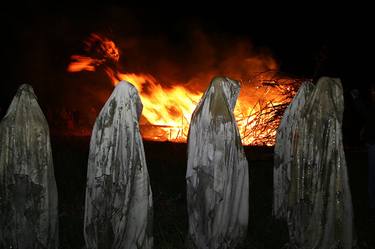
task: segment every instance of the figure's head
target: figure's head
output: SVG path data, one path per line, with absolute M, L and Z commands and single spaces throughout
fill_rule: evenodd
M 27 84 L 22 84 L 18 89 L 16 94 L 18 95 L 16 96 L 20 96 L 24 93 L 27 93 L 35 96 L 36 97 L 33 89 L 31 85 Z
M 240 82 L 236 80 L 234 80 L 228 77 L 217 76 L 212 79 L 210 87 L 217 91 L 217 90 L 222 91 L 229 105 L 229 108 L 233 111 L 239 94 L 240 88 Z

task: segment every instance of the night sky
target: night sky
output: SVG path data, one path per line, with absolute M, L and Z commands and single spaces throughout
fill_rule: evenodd
M 322 67 L 322 72 L 342 78 L 346 91 L 355 87 L 364 89 L 369 82 L 373 80 L 372 75 L 373 41 L 371 31 L 371 16 L 355 8 L 350 8 L 346 11 L 307 4 L 298 9 L 289 8 L 285 11 L 277 6 L 271 9 L 267 2 L 263 6 L 247 5 L 212 4 L 205 7 L 182 2 L 174 5 L 169 4 L 148 6 L 102 5 L 77 6 L 72 4 L 50 7 L 39 4 L 5 7 L 0 10 L 0 28 L 2 33 L 1 44 L 1 63 L 0 114 L 3 116 L 18 86 L 23 83 L 32 84 L 42 106 L 71 102 L 73 95 L 65 94 L 74 91 L 80 81 L 92 81 L 105 76 L 84 74 L 79 76 L 67 73 L 66 69 L 71 55 L 83 53 L 82 42 L 93 32 L 101 33 L 118 42 L 119 48 L 125 50 L 135 41 L 141 41 L 151 47 L 138 57 L 151 57 L 140 60 L 150 72 L 157 71 L 157 67 L 151 67 L 160 60 L 182 65 L 187 68 L 194 67 L 193 61 L 185 58 L 189 53 L 189 43 L 191 34 L 197 29 L 223 48 L 229 40 L 242 40 L 250 42 L 257 51 L 265 50 L 272 55 L 280 65 L 280 71 L 287 74 L 303 77 L 313 77 L 316 70 L 316 61 L 322 48 L 327 47 L 325 54 L 328 58 Z M 130 70 L 137 71 L 137 67 L 124 57 L 123 62 Z

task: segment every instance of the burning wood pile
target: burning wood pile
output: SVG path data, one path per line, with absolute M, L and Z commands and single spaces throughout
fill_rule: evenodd
M 147 140 L 160 141 L 186 142 L 191 116 L 202 95 L 204 87 L 214 75 L 227 75 L 239 80 L 242 84 L 239 99 L 234 112 L 244 145 L 272 146 L 275 141 L 276 130 L 283 112 L 294 96 L 302 80 L 279 75 L 277 65 L 273 58 L 261 55 L 254 55 L 250 57 L 242 58 L 234 63 L 226 63 L 224 70 L 212 70 L 208 72 L 200 72 L 198 76 L 194 76 L 189 82 L 164 82 L 157 77 L 148 73 L 124 73 L 117 67 L 120 57 L 120 52 L 114 42 L 103 36 L 93 33 L 85 42 L 85 50 L 88 55 L 72 55 L 72 61 L 67 68 L 67 72 L 95 71 L 98 67 L 102 67 L 115 86 L 121 79 L 130 82 L 137 88 L 140 93 L 144 108 L 140 123 L 143 138 Z M 234 60 L 230 57 L 228 61 Z
M 289 80 L 286 82 L 281 79 L 276 80 L 267 80 L 262 82 L 260 87 L 264 89 L 264 97 L 261 98 L 251 107 L 247 116 L 244 114 L 236 115 L 237 117 L 241 117 L 241 119 L 237 119 L 237 123 L 242 124 L 240 132 L 242 139 L 246 144 L 257 145 L 265 145 L 269 146 L 274 144 L 275 142 L 276 131 L 279 125 L 282 116 L 286 108 L 291 101 L 299 87 L 301 80 L 295 80 L 293 81 Z

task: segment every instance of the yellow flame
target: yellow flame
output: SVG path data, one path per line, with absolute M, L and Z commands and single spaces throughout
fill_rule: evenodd
M 142 114 L 152 126 L 148 125 L 141 126 L 144 139 L 180 142 L 186 142 L 191 116 L 203 93 L 204 92 L 194 92 L 183 87 L 182 84 L 176 84 L 170 88 L 166 88 L 151 75 L 143 74 L 124 74 L 118 73 L 117 77 L 113 77 L 112 81 L 115 86 L 118 82 L 117 78 L 125 80 L 133 84 L 139 91 L 144 108 Z M 254 122 L 255 117 L 251 114 L 261 111 L 264 106 L 257 105 L 244 95 L 240 95 L 234 113 L 244 145 L 257 144 L 258 140 L 262 141 L 262 132 L 265 137 L 274 137 L 276 133 L 276 129 L 270 129 L 260 130 L 256 137 L 252 136 L 254 129 L 259 129 L 258 124 L 265 120 L 258 119 Z M 267 103 L 275 105 L 282 103 L 281 98 L 278 103 L 278 96 L 274 95 L 272 103 Z M 252 88 L 244 86 L 242 91 L 248 91 Z M 147 94 L 141 90 L 147 85 Z M 272 139 L 271 142 L 265 142 L 264 145 L 273 145 Z M 267 97 L 270 99 L 272 95 L 268 94 Z

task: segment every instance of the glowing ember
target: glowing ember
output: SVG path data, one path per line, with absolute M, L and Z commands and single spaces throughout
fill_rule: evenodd
M 195 108 L 203 93 L 204 89 L 189 89 L 190 84 L 183 84 L 179 82 L 164 84 L 149 74 L 122 73 L 113 69 L 104 63 L 109 60 L 116 62 L 121 58 L 115 43 L 97 34 L 92 34 L 85 44 L 85 50 L 92 53 L 95 51 L 97 58 L 76 55 L 72 56 L 72 61 L 67 70 L 71 72 L 85 71 L 94 71 L 99 65 L 104 65 L 105 71 L 115 85 L 121 80 L 128 80 L 139 90 L 144 107 L 142 115 L 141 126 L 142 134 L 145 139 L 161 141 L 186 142 L 190 119 Z M 246 82 L 242 82 L 241 93 L 234 112 L 244 145 L 273 145 L 281 114 L 294 95 L 299 84 L 299 80 L 281 79 L 275 73 L 277 67 L 273 60 L 267 57 L 258 58 L 248 58 L 244 61 L 245 67 L 262 73 Z M 209 81 L 203 83 L 208 86 Z M 248 75 L 254 75 L 253 71 Z M 209 75 L 209 79 L 215 75 Z

